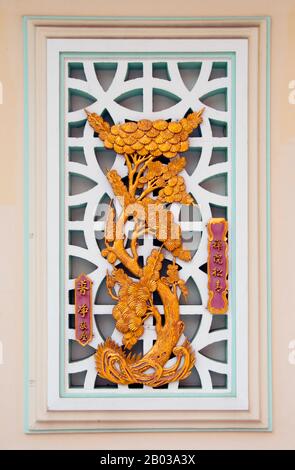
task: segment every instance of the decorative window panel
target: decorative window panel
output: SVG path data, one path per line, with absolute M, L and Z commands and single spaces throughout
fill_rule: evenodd
M 36 92 L 46 111 L 41 121 L 38 146 L 43 149 L 44 160 L 39 164 L 42 176 L 36 185 L 35 194 L 43 194 L 39 215 L 42 227 L 39 250 L 45 260 L 37 282 L 44 293 L 42 329 L 44 342 L 39 347 L 47 358 L 47 379 L 38 403 L 39 423 L 35 429 L 46 429 L 46 424 L 57 419 L 68 430 L 69 411 L 77 429 L 81 420 L 87 421 L 86 429 L 95 429 L 95 421 L 100 420 L 102 428 L 137 429 L 140 421 L 146 421 L 146 428 L 158 427 L 174 428 L 180 417 L 174 413 L 181 409 L 185 420 L 195 420 L 192 429 L 202 425 L 198 421 L 214 421 L 213 427 L 221 427 L 223 420 L 244 420 L 249 428 L 254 421 L 265 423 L 265 414 L 260 418 L 256 371 L 248 346 L 257 336 L 251 319 L 259 302 L 259 283 L 248 281 L 250 273 L 258 273 L 258 258 L 249 258 L 248 253 L 257 253 L 258 239 L 252 240 L 248 227 L 255 227 L 258 207 L 257 163 L 254 159 L 258 124 L 257 102 L 250 102 L 248 89 L 252 90 L 252 96 L 258 96 L 257 42 L 257 26 L 226 30 L 200 28 L 195 37 L 173 39 L 173 28 L 166 30 L 169 40 L 154 25 L 155 38 L 143 39 L 144 31 L 130 26 L 130 39 L 121 39 L 119 30 L 106 40 L 102 29 L 95 40 L 84 32 L 78 40 L 73 27 L 62 33 L 50 26 L 39 27 L 40 42 L 36 42 L 35 56 L 42 58 L 34 79 L 39 86 Z M 175 259 L 172 252 L 164 249 L 160 275 L 165 275 L 169 265 L 177 263 L 178 272 L 187 287 L 187 295 L 179 293 L 180 319 L 185 325 L 176 347 L 189 340 L 195 361 L 186 377 L 156 386 L 139 383 L 116 383 L 98 374 L 96 363 L 97 348 L 109 338 L 122 348 L 125 336 L 117 325 L 113 312 L 116 301 L 110 295 L 107 273 L 112 268 L 106 255 L 106 223 L 110 207 L 120 214 L 120 204 L 107 177 L 109 172 L 115 170 L 127 185 L 129 168 L 121 154 L 114 148 L 106 148 L 104 140 L 94 129 L 88 116 L 100 116 L 109 127 L 143 120 L 177 122 L 202 109 L 202 122 L 189 136 L 189 148 L 182 151 L 187 163 L 180 175 L 183 186 L 194 204 L 189 206 L 171 201 L 168 208 L 182 232 L 184 250 L 190 251 L 191 260 Z M 228 280 L 227 311 L 220 313 L 209 311 L 208 223 L 213 219 L 228 221 Z M 92 285 L 92 335 L 83 346 L 77 339 L 77 279 L 84 274 Z M 157 317 L 149 316 L 144 323 L 144 332 L 131 350 L 143 357 L 152 349 L 157 339 Z M 152 233 L 144 233 L 137 240 L 138 265 L 145 267 L 152 250 L 162 250 L 162 244 Z M 131 256 L 134 221 L 130 216 L 124 227 L 126 252 Z M 154 291 L 152 301 L 163 322 L 164 312 L 163 300 Z M 114 269 L 124 268 L 121 259 L 112 262 Z M 166 364 L 173 368 L 178 358 L 172 355 Z M 248 109 L 255 116 L 248 127 Z M 79 418 L 76 411 L 93 413 Z M 261 21 L 261 36 L 265 32 Z M 159 192 L 153 192 L 152 197 L 158 197 Z
M 87 399 L 89 409 L 105 408 L 105 395 L 112 397 L 118 407 L 125 407 L 129 399 L 144 398 L 144 408 L 171 408 L 168 398 L 178 398 L 178 408 L 189 407 L 203 410 L 205 398 L 208 409 L 226 409 L 234 405 L 237 409 L 247 406 L 247 372 L 244 359 L 246 352 L 247 307 L 238 292 L 247 290 L 247 244 L 243 235 L 247 222 L 247 149 L 244 135 L 236 132 L 236 121 L 243 122 L 246 132 L 247 44 L 244 40 L 216 41 L 205 40 L 159 41 L 152 46 L 145 41 L 126 41 L 122 48 L 119 41 L 107 41 L 108 53 L 104 41 L 79 41 L 79 48 L 75 51 L 75 42 L 53 40 L 48 42 L 48 82 L 50 101 L 48 121 L 49 163 L 59 175 L 54 184 L 48 180 L 48 200 L 56 219 L 49 226 L 49 248 L 48 257 L 59 294 L 55 294 L 49 282 L 49 331 L 59 323 L 60 363 L 51 365 L 55 375 L 59 370 L 59 385 L 67 398 Z M 115 169 L 123 177 L 127 177 L 127 168 L 122 157 L 113 150 L 106 149 L 87 121 L 85 107 L 112 124 L 148 119 L 178 120 L 205 106 L 203 122 L 190 138 L 190 148 L 184 154 L 187 160 L 186 168 L 182 173 L 188 191 L 195 201 L 195 206 L 172 204 L 171 209 L 182 230 L 185 245 L 192 255 L 191 262 L 178 261 L 181 275 L 189 291 L 188 298 L 180 297 L 180 314 L 186 326 L 185 335 L 190 339 L 197 361 L 188 379 L 154 388 L 140 384 L 116 385 L 98 376 L 95 365 L 94 355 L 99 344 L 109 337 L 122 346 L 122 335 L 115 327 L 112 311 L 115 303 L 107 293 L 106 274 L 110 266 L 100 252 L 105 248 L 104 233 L 108 206 L 115 197 L 106 176 L 107 170 Z M 229 223 L 229 273 L 229 309 L 226 314 L 215 316 L 208 311 L 207 246 L 207 223 L 213 217 L 225 217 Z M 75 341 L 74 318 L 74 281 L 82 273 L 86 273 L 93 281 L 94 313 L 94 332 L 92 341 L 85 347 Z M 145 332 L 136 345 L 136 353 L 145 355 L 156 341 L 155 325 L 151 316 L 145 323 Z M 138 251 L 140 261 L 144 266 L 152 248 L 160 243 L 151 234 L 142 237 Z M 134 221 L 126 224 L 126 238 L 134 231 Z M 163 307 L 156 296 L 154 302 L 162 314 Z M 49 348 L 58 346 L 49 335 Z M 165 253 L 165 261 L 172 260 L 172 254 Z M 59 109 L 60 113 L 59 128 L 55 118 Z M 238 179 L 239 196 L 235 193 Z

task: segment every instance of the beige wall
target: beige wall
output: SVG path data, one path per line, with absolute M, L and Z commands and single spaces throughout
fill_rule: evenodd
M 293 296 L 295 275 L 295 251 L 294 238 L 295 222 L 291 217 L 295 196 L 295 106 L 288 103 L 288 82 L 295 79 L 295 0 L 283 0 L 279 2 L 263 0 L 209 0 L 205 1 L 189 0 L 185 2 L 151 0 L 145 3 L 137 1 L 65 0 L 0 0 L 0 80 L 3 85 L 3 102 L 0 106 L 1 124 L 0 218 L 1 222 L 0 239 L 1 247 L 0 282 L 0 340 L 3 345 L 3 363 L 0 368 L 0 449 L 33 448 L 115 448 L 120 449 L 133 447 L 142 448 L 272 448 L 295 448 L 295 366 L 288 362 L 288 343 L 295 338 L 295 296 Z M 271 200 L 272 204 L 273 336 L 273 384 L 274 406 L 273 414 L 274 428 L 272 433 L 196 433 L 126 434 L 24 435 L 23 430 L 23 335 L 22 274 L 23 264 L 22 235 L 23 213 L 22 207 L 23 153 L 23 123 L 22 40 L 21 17 L 23 15 L 137 15 L 179 16 L 270 15 L 272 19 L 271 79 L 272 89 L 271 98 L 272 120 L 271 130 L 272 160 L 271 166 L 272 178 Z

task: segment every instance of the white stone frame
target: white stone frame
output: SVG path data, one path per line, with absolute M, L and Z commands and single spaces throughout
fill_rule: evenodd
M 47 214 L 48 236 L 48 249 L 47 253 L 48 265 L 48 349 L 49 353 L 48 372 L 48 401 L 49 409 L 71 410 L 124 409 L 195 409 L 206 410 L 247 409 L 248 404 L 247 347 L 248 312 L 247 307 L 247 266 L 248 262 L 246 233 L 247 229 L 247 100 L 247 40 L 240 39 L 222 40 L 203 39 L 175 40 L 96 40 L 52 39 L 48 41 L 47 55 L 48 59 L 47 78 L 48 94 L 47 98 L 48 110 L 47 191 L 48 210 Z M 176 52 L 181 60 L 183 52 L 199 53 L 213 53 L 228 52 L 234 53 L 236 58 L 236 120 L 246 124 L 241 127 L 237 126 L 235 139 L 236 143 L 236 184 L 238 188 L 236 195 L 236 252 L 240 254 L 236 259 L 236 312 L 229 312 L 228 315 L 236 315 L 236 337 L 237 373 L 236 396 L 218 398 L 218 392 L 211 397 L 194 397 L 193 390 L 190 397 L 180 391 L 169 396 L 162 391 L 156 391 L 148 397 L 133 397 L 132 389 L 124 392 L 131 397 L 117 398 L 121 390 L 103 392 L 101 397 L 89 398 L 70 397 L 70 393 L 60 398 L 60 370 L 59 347 L 55 339 L 61 335 L 58 326 L 61 313 L 59 305 L 60 288 L 59 279 L 60 263 L 59 236 L 60 230 L 59 221 L 60 205 L 59 180 L 60 139 L 59 134 L 59 110 L 61 105 L 59 97 L 60 83 L 60 53 L 65 52 L 86 53 L 107 51 L 121 54 L 125 52 Z
M 106 20 L 80 21 L 78 31 L 75 25 L 76 20 L 31 18 L 27 20 L 28 58 L 29 98 L 32 125 L 29 132 L 31 189 L 30 200 L 30 246 L 31 256 L 30 283 L 34 283 L 38 295 L 30 298 L 30 377 L 29 398 L 30 408 L 26 425 L 29 432 L 64 430 L 124 430 L 181 429 L 186 430 L 209 429 L 269 429 L 270 421 L 269 369 L 266 356 L 271 352 L 267 348 L 269 330 L 267 308 L 267 278 L 266 273 L 267 247 L 265 211 L 266 203 L 266 139 L 266 82 L 267 59 L 266 48 L 268 29 L 268 18 L 210 20 L 188 19 L 182 22 L 175 19 L 165 20 Z M 251 345 L 249 359 L 249 409 L 234 412 L 182 411 L 181 416 L 172 409 L 168 414 L 163 411 L 146 412 L 142 411 L 113 411 L 75 412 L 49 411 L 46 406 L 46 340 L 47 332 L 45 287 L 46 283 L 46 273 L 41 259 L 44 252 L 46 238 L 43 214 L 46 200 L 44 193 L 46 174 L 44 154 L 45 137 L 44 94 L 46 51 L 46 38 L 55 37 L 102 37 L 120 37 L 126 34 L 126 27 L 130 28 L 130 37 L 174 37 L 175 25 L 179 27 L 177 37 L 248 38 L 249 46 L 249 95 L 252 99 L 248 102 L 251 119 L 249 123 L 249 209 L 250 221 L 248 237 L 249 252 L 253 255 L 249 268 L 249 308 L 250 320 L 249 341 Z M 258 212 L 262 217 L 258 228 L 257 222 Z M 144 28 L 140 21 L 150 27 Z

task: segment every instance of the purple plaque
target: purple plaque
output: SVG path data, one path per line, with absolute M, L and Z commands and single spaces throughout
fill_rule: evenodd
M 228 244 L 227 240 L 228 222 L 223 218 L 212 218 L 208 224 L 208 289 L 209 293 L 208 306 L 209 311 L 214 314 L 223 314 L 227 312 L 228 308 Z
M 92 329 L 92 280 L 84 274 L 81 274 L 75 281 L 75 335 L 76 339 L 80 344 L 81 346 L 85 346 L 91 341 L 93 336 Z

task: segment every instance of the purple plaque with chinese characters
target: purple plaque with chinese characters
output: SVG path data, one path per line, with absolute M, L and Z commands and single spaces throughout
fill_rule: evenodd
M 227 312 L 228 308 L 228 244 L 227 240 L 228 222 L 223 218 L 212 218 L 208 224 L 208 292 L 209 296 L 208 301 L 208 310 L 214 314 L 223 314 Z
M 93 336 L 92 329 L 92 280 L 84 274 L 81 274 L 75 281 L 75 333 L 76 339 L 80 344 L 81 346 L 85 346 L 91 341 Z

